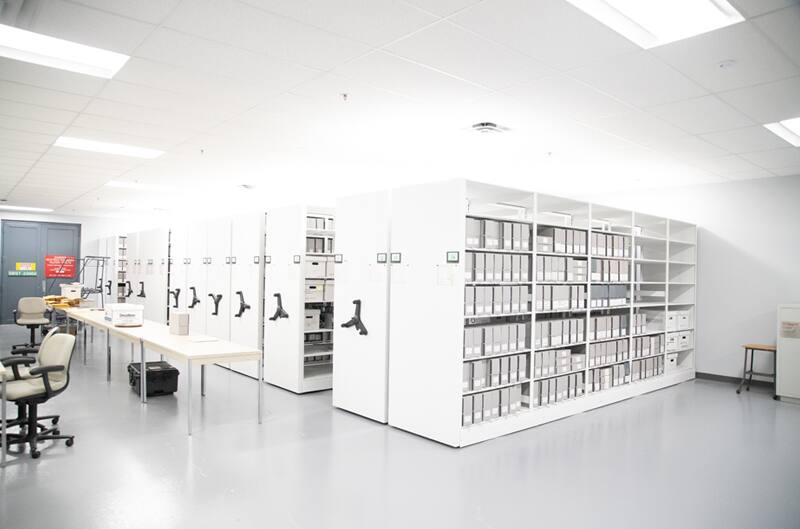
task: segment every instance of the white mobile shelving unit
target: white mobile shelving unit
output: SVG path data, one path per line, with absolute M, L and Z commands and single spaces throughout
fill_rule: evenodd
M 391 196 L 390 314 L 388 423 L 394 426 L 452 446 L 465 446 L 585 411 L 694 378 L 694 315 L 696 251 L 696 226 L 663 218 L 558 197 L 460 180 L 396 189 Z
M 324 390 L 332 388 L 333 358 L 333 339 L 334 273 L 336 257 L 334 253 L 334 224 L 333 209 L 298 207 L 273 208 L 267 212 L 265 282 L 265 381 L 296 393 Z

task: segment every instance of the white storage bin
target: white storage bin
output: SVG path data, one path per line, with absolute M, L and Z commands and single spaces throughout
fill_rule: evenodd
M 667 355 L 666 356 L 666 362 L 665 371 L 670 372 L 676 370 L 678 365 L 678 353 L 672 353 Z
M 82 284 L 60 284 L 61 296 L 70 299 L 81 299 Z
M 113 325 L 119 327 L 134 327 L 143 325 L 143 315 L 144 307 L 143 305 L 127 303 L 116 303 L 106 305 L 104 319 Z
M 691 311 L 682 311 L 678 313 L 678 321 L 677 330 L 687 330 L 691 328 Z
M 324 280 L 306 280 L 305 285 L 305 302 L 320 302 L 324 301 Z
M 693 341 L 691 332 L 680 332 L 678 336 L 678 346 L 679 350 L 682 350 L 692 348 Z
M 320 317 L 321 311 L 318 309 L 305 309 L 304 330 L 315 330 L 320 328 Z
M 305 264 L 305 277 L 310 278 L 321 279 L 326 277 L 326 264 L 324 259 L 306 259 Z
M 667 334 L 666 349 L 667 352 L 673 351 L 677 351 L 679 348 L 679 333 L 673 332 Z
M 328 258 L 325 263 L 325 277 L 329 279 L 333 279 L 334 277 L 335 267 L 335 263 L 334 259 Z

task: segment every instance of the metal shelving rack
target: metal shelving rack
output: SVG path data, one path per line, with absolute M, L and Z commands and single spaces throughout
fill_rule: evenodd
M 696 227 L 686 223 L 580 201 L 477 183 L 460 179 L 393 190 L 391 236 L 393 258 L 390 264 L 391 290 L 389 393 L 388 424 L 452 446 L 465 446 L 524 429 L 689 380 L 694 377 L 694 343 L 683 352 L 659 351 L 646 358 L 663 358 L 663 373 L 655 363 L 650 377 L 631 381 L 631 371 L 641 359 L 633 357 L 632 341 L 639 336 L 668 336 L 665 317 L 671 309 L 693 309 L 695 296 Z M 468 248 L 465 243 L 465 221 L 469 216 L 526 223 L 532 231 L 530 285 L 532 297 L 536 295 L 538 282 L 534 267 L 538 256 L 570 256 L 587 261 L 586 281 L 541 281 L 543 285 L 586 285 L 586 308 L 537 311 L 534 298 L 530 310 L 514 317 L 531 325 L 527 346 L 520 353 L 528 357 L 527 372 L 517 381 L 497 385 L 487 390 L 518 386 L 524 388 L 520 408 L 470 424 L 464 420 L 464 396 L 486 392 L 487 388 L 464 388 L 464 363 L 490 359 L 503 354 L 464 359 L 464 328 L 478 323 L 477 316 L 465 315 L 465 287 L 480 285 L 465 278 L 465 252 L 483 251 Z M 583 375 L 585 391 L 554 402 L 536 406 L 533 361 L 535 351 L 570 348 L 577 353 L 587 353 L 592 342 L 607 340 L 589 340 L 590 317 L 607 313 L 628 315 L 628 332 L 608 340 L 625 340 L 629 357 L 590 367 L 587 354 L 583 368 L 539 377 L 536 381 L 570 374 Z M 618 307 L 591 308 L 592 261 L 600 259 L 620 260 L 630 265 L 629 276 L 623 283 L 627 291 L 627 303 Z M 560 315 L 583 319 L 584 334 L 575 344 L 536 348 L 535 322 Z M 586 253 L 538 252 L 535 235 L 546 225 L 581 230 L 587 234 Z M 625 256 L 595 256 L 591 250 L 591 233 L 616 234 L 624 239 L 631 251 Z M 591 387 L 591 371 L 614 365 L 625 366 L 618 385 L 595 389 Z M 646 311 L 650 317 L 645 332 L 633 333 L 633 315 Z M 646 264 L 645 276 L 636 278 L 636 263 Z M 637 258 L 634 252 L 637 244 L 644 246 L 644 256 Z M 485 251 L 502 253 L 502 248 Z M 674 362 L 666 360 L 676 354 Z

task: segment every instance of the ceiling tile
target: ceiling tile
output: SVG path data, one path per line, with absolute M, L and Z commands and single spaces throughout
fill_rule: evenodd
M 743 22 L 691 38 L 654 48 L 652 52 L 706 88 L 715 92 L 748 86 L 786 78 L 798 74 L 799 68 L 789 60 L 749 22 Z M 734 64 L 728 67 L 720 67 L 720 62 L 734 60 Z
M 321 69 L 328 69 L 369 51 L 368 46 L 292 20 L 231 0 L 184 0 L 166 21 L 165 26 L 213 40 L 280 57 L 286 60 Z
M 67 136 L 87 139 L 104 142 L 108 142 L 142 147 L 162 150 L 166 150 L 176 142 L 150 137 L 142 137 L 113 131 L 92 129 L 72 125 L 63 134 Z
M 794 147 L 786 147 L 779 149 L 742 154 L 742 157 L 765 169 L 776 169 L 796 166 L 800 164 L 800 148 Z
M 89 101 L 88 97 L 57 91 L 34 87 L 26 85 L 4 81 L 0 81 L 0 99 L 14 101 L 58 109 L 77 111 L 81 111 Z
M 446 103 L 454 100 L 477 97 L 488 92 L 483 89 L 433 70 L 388 54 L 378 51 L 348 63 L 336 69 L 334 73 L 350 77 L 360 82 L 407 96 L 420 101 Z
M 160 27 L 137 51 L 136 56 L 158 62 L 189 68 L 194 70 L 237 79 L 260 87 L 264 89 L 281 90 L 287 89 L 309 79 L 318 74 L 316 70 L 292 64 L 282 59 L 260 53 L 253 52 Z
M 137 85 L 114 80 L 110 82 L 100 94 L 100 98 L 157 110 L 166 112 L 164 117 L 173 116 L 190 123 L 211 123 L 232 117 L 234 113 L 222 111 L 215 107 L 210 107 L 201 100 L 180 93 Z M 96 99 L 87 109 L 87 113 L 94 113 Z M 131 118 L 133 120 L 143 120 L 152 113 L 143 112 L 141 119 Z
M 303 23 L 378 47 L 415 31 L 435 21 L 436 17 L 412 6 L 405 2 L 396 0 L 328 0 L 321 2 L 317 0 L 241 0 L 246 3 L 265 10 L 291 18 Z
M 41 143 L 31 143 L 14 140 L 10 140 L 5 138 L 0 138 L 0 151 L 6 150 L 21 151 L 29 153 L 44 153 L 49 147 L 48 145 Z
M 4 139 L 26 143 L 46 145 L 51 145 L 58 136 L 51 134 L 44 134 L 7 129 L 0 126 L 0 139 Z
M 727 155 L 726 151 L 709 143 L 695 136 L 680 136 L 653 140 L 647 144 L 663 154 L 683 160 L 692 160 L 722 156 Z
M 602 91 L 630 104 L 638 106 L 652 106 L 707 94 L 705 90 L 668 65 L 649 53 L 641 51 L 619 56 L 593 64 L 587 67 L 571 71 L 570 75 L 590 84 Z
M 514 48 L 555 69 L 565 70 L 591 64 L 612 56 L 638 50 L 637 46 L 614 31 L 563 0 L 488 0 L 453 16 L 451 21 L 493 40 Z
M 785 167 L 772 169 L 771 172 L 777 176 L 796 176 L 800 177 L 800 163 L 795 165 Z
M 8 100 L 0 99 L 0 116 L 12 117 L 28 119 L 48 123 L 62 125 L 68 124 L 77 116 L 76 112 L 55 109 Z
M 800 65 L 800 5 L 774 12 L 754 20 L 755 25 L 764 32 L 770 40 L 774 43 L 795 62 L 795 64 Z
M 6 146 L 0 145 L 0 158 L 9 159 L 24 160 L 33 162 L 41 157 L 41 153 L 36 151 L 20 150 L 21 149 L 10 148 Z
M 722 156 L 704 159 L 700 159 L 693 161 L 693 165 L 699 168 L 713 173 L 718 175 L 725 176 L 732 173 L 742 173 L 750 171 L 754 171 L 760 169 L 759 167 L 737 155 Z
M 504 93 L 524 103 L 541 114 L 558 118 L 571 118 L 583 121 L 630 112 L 630 107 L 598 91 L 590 86 L 563 75 L 559 75 L 509 87 Z
M 93 99 L 83 114 L 88 115 L 94 115 L 155 125 L 190 129 L 198 132 L 219 123 L 225 116 L 203 115 L 187 112 L 179 112 L 174 109 L 146 107 L 140 105 L 141 101 L 132 96 L 136 87 L 130 87 L 123 84 L 119 89 L 112 88 L 104 96 L 132 102 L 133 104 L 124 102 L 101 99 Z
M 599 129 L 609 134 L 622 137 L 639 144 L 647 145 L 656 140 L 685 136 L 685 132 L 673 126 L 658 118 L 639 110 L 617 115 L 590 120 L 580 120 L 588 125 Z
M 792 5 L 797 4 L 800 0 L 729 0 L 735 8 L 748 17 L 753 17 Z
M 92 96 L 99 92 L 106 80 L 99 78 L 58 69 L 0 57 L 0 79 L 33 86 L 88 96 Z
M 406 3 L 414 5 L 426 11 L 443 17 L 451 15 L 470 6 L 480 3 L 483 0 L 406 0 Z
M 64 125 L 28 119 L 9 116 L 2 116 L 0 119 L 0 128 L 4 129 L 43 134 L 58 135 L 65 129 Z
M 30 30 L 74 42 L 126 54 L 130 54 L 146 37 L 154 29 L 153 25 L 134 20 L 61 0 L 50 0 L 40 4 Z
M 442 22 L 414 34 L 390 45 L 386 49 L 391 52 L 456 76 L 493 89 L 502 89 L 514 84 L 546 76 L 555 73 L 551 69 L 535 62 L 532 58 L 446 22 Z
M 77 118 L 73 124 L 74 126 L 92 129 L 119 133 L 142 137 L 150 138 L 172 142 L 179 142 L 184 141 L 194 135 L 194 131 L 187 129 L 170 128 L 168 127 L 152 125 L 131 121 L 120 120 L 87 114 L 82 114 Z
M 724 175 L 723 178 L 734 181 L 767 178 L 775 177 L 774 173 L 758 167 L 757 168 L 750 170 L 738 172 L 734 172 Z
M 126 0 L 69 0 L 73 3 L 82 4 L 86 6 L 154 24 L 160 23 L 174 8 L 181 0 L 138 0 L 134 1 Z
M 786 142 L 778 137 L 762 126 L 758 125 L 749 127 L 724 131 L 702 135 L 700 137 L 709 142 L 734 154 L 774 149 L 786 146 Z
M 800 76 L 792 78 L 736 90 L 719 94 L 719 97 L 756 121 L 763 124 L 779 121 L 800 116 Z
M 723 102 L 714 95 L 710 95 L 648 108 L 647 112 L 655 115 L 692 134 L 699 134 L 744 127 L 755 124 L 752 120 Z

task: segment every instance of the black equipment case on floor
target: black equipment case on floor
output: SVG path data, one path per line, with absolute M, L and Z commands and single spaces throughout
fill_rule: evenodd
M 178 380 L 179 370 L 164 361 L 146 362 L 147 380 L 147 396 L 154 396 L 171 394 L 177 391 L 178 387 Z M 129 383 L 135 393 L 141 396 L 140 381 L 140 370 L 141 364 L 137 362 L 128 364 Z

